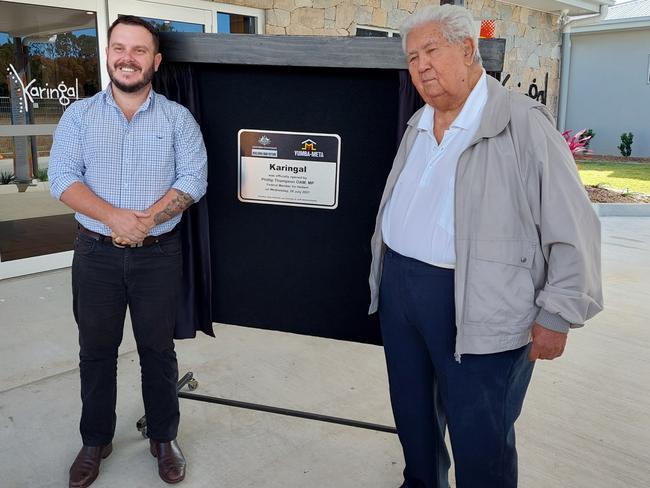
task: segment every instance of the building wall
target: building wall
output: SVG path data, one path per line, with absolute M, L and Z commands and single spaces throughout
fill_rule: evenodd
M 557 16 L 519 6 L 492 0 L 467 0 L 466 5 L 476 20 L 495 20 L 495 37 L 506 39 L 506 50 L 504 60 L 504 68 L 501 79 L 509 89 L 535 96 L 541 89 L 546 92 L 546 104 L 553 114 L 557 114 L 559 90 L 559 77 L 561 50 L 561 35 L 557 20 Z M 548 74 L 548 83 L 546 83 L 546 74 Z M 508 81 L 504 79 L 509 75 Z
M 506 51 L 502 81 L 510 74 L 505 86 L 514 90 L 535 95 L 542 89 L 546 92 L 546 105 L 556 114 L 559 89 L 560 34 L 557 22 L 557 16 L 494 0 L 466 0 L 466 5 L 476 20 L 491 19 L 496 21 L 495 37 L 506 38 Z M 266 9 L 266 33 L 273 35 L 315 35 L 348 36 L 355 35 L 357 25 L 394 29 L 398 29 L 406 17 L 416 10 L 428 5 L 439 5 L 439 0 L 227 0 L 232 4 Z M 548 86 L 544 80 L 548 72 Z
M 633 132 L 632 156 L 650 157 L 650 85 L 648 81 L 650 50 L 650 27 L 642 30 L 612 31 L 597 33 L 571 34 L 571 66 L 569 72 L 569 85 L 566 128 L 577 130 L 590 127 L 596 134 L 590 146 L 596 154 L 621 155 L 617 147 L 620 143 L 620 135 L 624 132 Z

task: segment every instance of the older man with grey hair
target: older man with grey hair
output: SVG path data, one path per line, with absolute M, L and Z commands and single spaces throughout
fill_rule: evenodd
M 579 327 L 602 309 L 600 265 L 600 225 L 577 174 L 572 156 L 546 108 L 525 96 L 509 92 L 482 70 L 476 25 L 467 9 L 447 5 L 422 9 L 409 18 L 401 29 L 411 80 L 426 103 L 409 121 L 381 200 L 372 241 L 371 290 L 371 313 L 378 309 L 387 360 L 392 407 L 406 463 L 402 488 L 448 487 L 449 456 L 445 444 L 445 430 L 449 428 L 457 488 L 511 488 L 517 486 L 517 459 L 514 424 L 520 413 L 536 359 L 553 359 L 562 355 L 570 328 Z

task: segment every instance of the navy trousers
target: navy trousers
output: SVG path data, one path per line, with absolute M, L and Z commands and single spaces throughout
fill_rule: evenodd
M 117 391 L 116 377 L 118 348 L 122 340 L 125 313 L 129 307 L 140 362 L 143 397 L 149 438 L 159 442 L 167 442 L 176 438 L 180 414 L 176 387 L 178 372 L 173 340 L 178 294 L 181 284 L 182 264 L 180 234 L 147 247 L 122 249 L 80 233 L 76 238 L 72 269 L 73 309 L 79 332 L 82 411 L 80 429 L 84 445 L 91 446 L 105 445 L 113 439 L 116 419 L 115 411 Z
M 480 355 L 464 354 L 460 363 L 454 359 L 455 340 L 454 271 L 432 266 L 388 250 L 385 256 L 380 292 L 379 313 L 388 371 L 392 408 L 405 459 L 403 488 L 448 488 L 449 456 L 444 442 L 445 432 L 448 427 L 454 461 L 457 488 L 515 488 L 517 484 L 517 459 L 514 424 L 520 413 L 534 364 L 527 359 L 528 346 L 500 353 Z

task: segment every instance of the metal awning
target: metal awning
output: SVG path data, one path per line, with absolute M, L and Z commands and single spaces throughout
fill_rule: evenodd
M 74 10 L 66 8 L 49 7 L 0 1 L 2 9 L 2 16 L 0 16 L 0 32 L 6 33 L 13 37 L 40 37 L 82 29 L 95 28 L 95 16 L 93 11 L 91 16 L 84 10 Z

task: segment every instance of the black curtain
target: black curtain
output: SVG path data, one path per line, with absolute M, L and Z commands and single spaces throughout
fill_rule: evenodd
M 399 144 L 407 126 L 408 121 L 415 112 L 424 105 L 424 102 L 415 88 L 411 81 L 410 76 L 407 70 L 399 70 L 399 86 L 398 109 L 398 125 L 397 140 Z
M 212 284 L 210 250 L 209 217 L 207 200 L 205 197 L 186 210 L 180 224 L 183 253 L 183 283 L 180 292 L 180 302 L 176 320 L 174 339 L 195 338 L 197 330 L 213 337 L 211 300 L 212 292 Z M 154 90 L 172 100 L 188 108 L 198 123 L 201 124 L 201 113 L 196 78 L 193 64 L 162 63 L 154 79 Z

